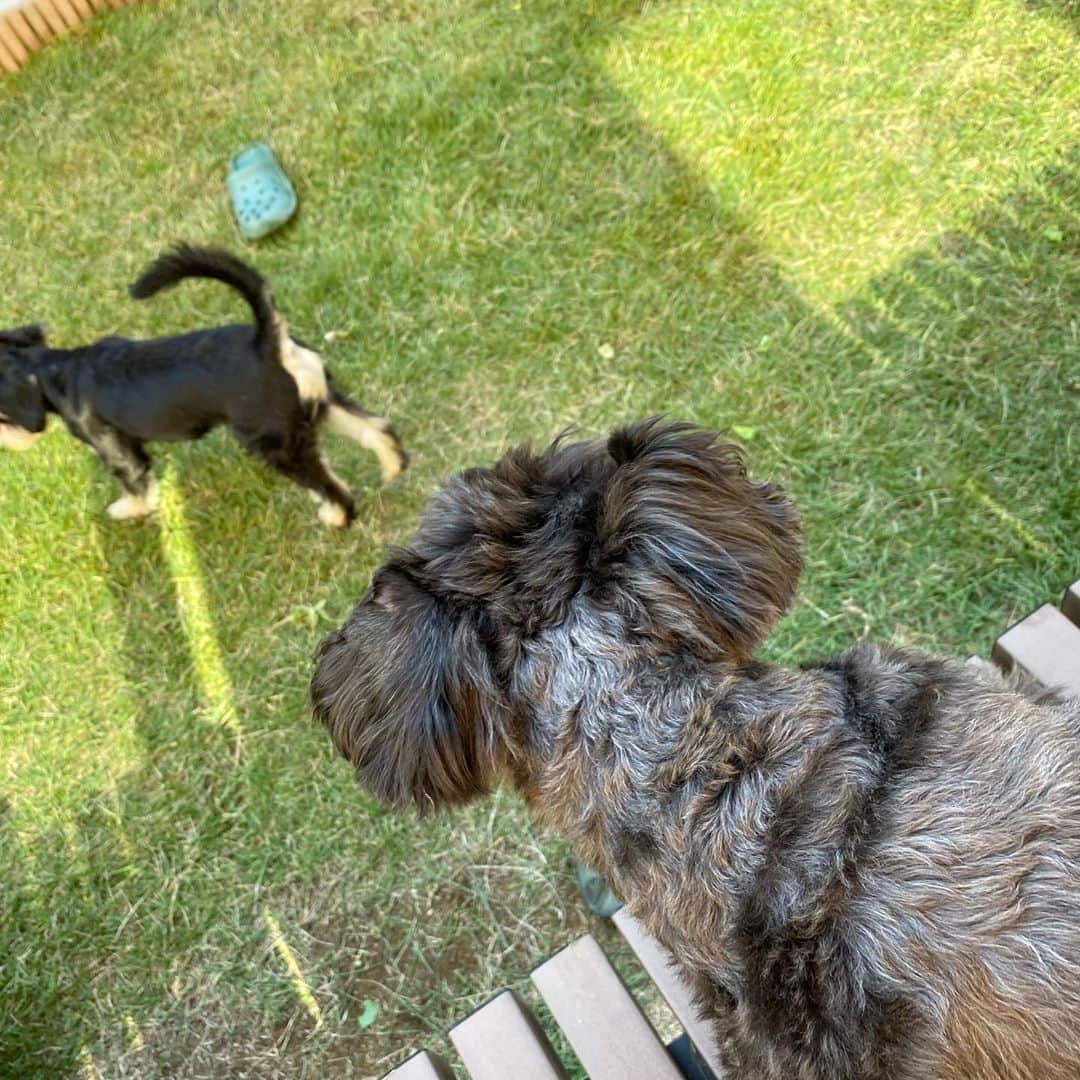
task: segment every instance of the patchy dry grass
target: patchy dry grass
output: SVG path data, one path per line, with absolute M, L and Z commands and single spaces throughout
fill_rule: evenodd
M 740 433 L 758 473 L 781 477 L 805 508 L 810 563 L 798 604 L 768 649 L 795 662 L 869 635 L 959 652 L 985 650 L 997 629 L 1077 576 L 1080 245 L 1080 60 L 1074 4 L 929 3 L 903 15 L 889 5 L 671 2 L 494 5 L 476 1 L 167 0 L 107 14 L 0 86 L 3 322 L 48 319 L 60 344 L 111 332 L 160 333 L 238 314 L 240 305 L 219 286 L 193 284 L 141 306 L 128 302 L 123 287 L 165 243 L 179 238 L 238 247 L 223 191 L 224 161 L 249 138 L 271 140 L 301 195 L 299 220 L 253 253 L 301 336 L 348 331 L 325 351 L 344 384 L 398 421 L 416 466 L 397 486 L 380 490 L 373 461 L 341 444 L 331 456 L 363 493 L 359 527 L 346 537 L 321 530 L 307 501 L 248 461 L 222 436 L 159 453 L 171 497 L 157 522 L 127 528 L 103 520 L 111 484 L 85 452 L 56 430 L 30 456 L 0 456 L 0 1031 L 0 1073 L 15 1076 L 372 1076 L 421 1041 L 438 1047 L 449 1022 L 505 984 L 528 994 L 528 970 L 587 925 L 561 845 L 536 833 L 510 795 L 432 822 L 393 817 L 368 803 L 303 711 L 312 645 L 358 597 L 383 545 L 406 535 L 424 496 L 447 471 L 490 459 L 510 438 L 542 440 L 571 423 L 591 432 L 660 409 Z M 277 925 L 324 1021 L 317 1026 L 268 928 Z

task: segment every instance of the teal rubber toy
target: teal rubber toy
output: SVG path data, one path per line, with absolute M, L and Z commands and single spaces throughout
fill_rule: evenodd
M 603 878 L 578 861 L 575 868 L 575 876 L 579 891 L 590 911 L 602 918 L 609 918 L 623 906 L 621 901 L 613 894 Z
M 293 216 L 297 208 L 297 198 L 293 188 L 270 147 L 263 142 L 255 142 L 231 158 L 226 181 L 240 233 L 246 240 L 257 240 L 280 228 Z

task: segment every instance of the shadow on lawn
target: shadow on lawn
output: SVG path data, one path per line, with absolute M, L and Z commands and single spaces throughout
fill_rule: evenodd
M 1080 347 L 1072 314 L 1080 301 L 1080 217 L 1080 150 L 1070 148 L 1023 187 L 982 208 L 968 228 L 944 234 L 932 248 L 905 259 L 812 327 L 809 338 L 796 337 L 800 356 L 831 355 L 828 372 L 802 371 L 796 355 L 787 374 L 775 372 L 779 384 L 814 383 L 813 407 L 791 401 L 785 456 L 806 493 L 809 571 L 803 594 L 854 588 L 842 582 L 854 545 L 872 544 L 882 567 L 904 567 L 917 587 L 859 599 L 872 617 L 873 633 L 930 648 L 987 653 L 994 635 L 1039 602 L 1053 598 L 1077 573 L 1073 537 L 1080 520 L 1080 490 L 1073 480 L 1080 385 Z M 813 631 L 819 647 L 841 646 L 852 627 L 839 623 Z M 789 618 L 784 634 L 799 628 Z
M 1041 14 L 1046 13 L 1070 26 L 1074 31 L 1080 31 L 1080 0 L 1027 0 L 1027 5 L 1033 12 Z
M 431 379 L 408 396 L 414 428 L 437 414 L 445 435 L 424 441 L 412 482 L 371 502 L 385 535 L 401 537 L 439 472 L 488 457 L 512 430 L 543 437 L 573 421 L 591 429 L 660 409 L 722 426 L 748 419 L 764 431 L 754 456 L 785 477 L 810 508 L 810 599 L 848 571 L 849 544 L 880 544 L 883 560 L 907 559 L 921 578 L 913 596 L 885 598 L 910 634 L 948 631 L 956 579 L 968 575 L 990 628 L 1074 572 L 1061 552 L 1080 524 L 1075 485 L 1062 484 L 1070 420 L 1052 406 L 1077 391 L 1073 331 L 1077 279 L 1066 272 L 1077 249 L 1075 156 L 986 212 L 975 228 L 885 274 L 835 316 L 808 310 L 755 242 L 751 221 L 735 220 L 717 207 L 703 182 L 649 132 L 589 58 L 637 4 L 593 4 L 590 17 L 534 5 L 486 24 L 482 63 L 448 87 L 433 58 L 414 85 L 440 85 L 440 96 L 393 101 L 379 119 L 387 146 L 448 181 L 447 197 L 417 229 L 423 260 L 407 280 L 396 235 L 386 238 L 384 285 L 410 291 L 420 314 L 446 323 L 440 348 L 475 358 L 462 385 Z M 8 987 L 0 1071 L 16 1075 L 70 1073 L 84 1045 L 123 1057 L 123 1015 L 153 1009 L 158 1031 L 133 1073 L 270 1072 L 287 1056 L 291 1073 L 320 1055 L 320 1073 L 375 1071 L 439 1031 L 508 978 L 524 990 L 529 968 L 582 928 L 578 914 L 521 930 L 491 974 L 479 961 L 480 938 L 544 891 L 512 876 L 465 887 L 452 873 L 417 887 L 432 849 L 454 837 L 455 819 L 423 826 L 360 814 L 364 806 L 303 711 L 310 652 L 319 634 L 357 598 L 378 552 L 362 537 L 320 533 L 303 498 L 213 442 L 172 452 L 244 746 L 238 758 L 230 730 L 207 716 L 157 527 L 103 530 L 104 570 L 127 628 L 123 661 L 133 685 L 155 689 L 139 725 L 144 762 L 83 809 L 75 835 L 48 833 L 4 870 L 3 954 L 33 952 L 55 976 L 55 993 L 43 996 L 40 984 Z M 259 912 L 274 898 L 309 916 L 334 963 L 320 986 L 320 1000 L 349 1006 L 388 989 L 396 1004 L 369 1034 L 335 1030 L 332 1041 L 290 1040 L 293 1019 L 304 1014 L 272 958 L 264 976 L 249 972 L 267 953 Z M 400 956 L 405 947 L 362 907 L 364 830 L 403 859 L 388 906 L 405 905 L 396 927 L 429 923 L 435 941 L 463 903 L 484 898 L 491 921 L 461 928 L 435 964 Z M 949 514 L 986 514 L 963 488 L 971 476 L 1021 517 L 1025 498 L 1042 500 L 1044 553 L 988 516 L 985 551 L 957 545 Z M 197 1021 L 199 987 L 187 966 L 198 956 L 231 986 L 215 1008 L 234 1008 L 249 1026 L 244 1047 Z M 807 605 L 792 613 L 774 648 L 790 654 L 851 640 L 850 621 L 823 628 Z M 484 128 L 469 137 L 505 150 L 489 159 L 462 160 L 448 134 L 463 120 Z M 1022 466 L 1025 488 L 996 491 L 993 462 Z M 318 876 L 342 853 L 356 852 L 356 869 L 328 882 Z M 463 191 L 474 223 L 462 246 L 438 242 L 459 228 Z M 498 340 L 517 327 L 521 355 L 503 359 L 484 343 Z M 471 109 L 474 94 L 501 101 L 499 114 Z M 252 485 L 252 496 L 221 503 L 229 485 Z M 176 956 L 176 966 L 147 972 L 147 956 Z M 336 964 L 351 953 L 368 957 L 360 972 Z M 566 882 L 550 898 L 577 911 Z M 97 1029 L 98 1017 L 116 1014 L 115 1035 Z M 617 350 L 615 364 L 597 352 L 601 342 Z M 959 451 L 953 432 L 976 433 Z M 440 24 L 449 49 L 458 30 Z

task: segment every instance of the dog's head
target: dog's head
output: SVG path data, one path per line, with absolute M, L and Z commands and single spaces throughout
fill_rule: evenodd
M 709 660 L 740 662 L 748 657 L 789 603 L 802 566 L 797 511 L 778 488 L 748 480 L 739 451 L 691 425 L 650 419 L 616 431 L 608 440 L 552 444 L 544 453 L 513 449 L 491 468 L 471 469 L 454 478 L 430 500 L 410 546 L 391 555 L 343 626 L 322 640 L 311 690 L 314 710 L 367 786 L 383 800 L 426 808 L 463 802 L 481 793 L 528 748 L 529 675 L 546 635 L 586 612 L 594 631 L 573 643 L 576 650 L 617 648 L 628 640 L 659 654 L 691 653 Z
M 46 420 L 45 402 L 34 368 L 36 358 L 32 350 L 45 346 L 45 329 L 39 325 L 29 325 L 8 330 L 0 330 L 0 447 L 17 450 L 27 449 L 45 428 Z

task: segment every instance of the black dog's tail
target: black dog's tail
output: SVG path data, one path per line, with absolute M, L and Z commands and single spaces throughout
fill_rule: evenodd
M 241 293 L 251 308 L 255 319 L 257 339 L 265 354 L 279 361 L 283 357 L 287 332 L 284 321 L 276 306 L 268 283 L 254 269 L 228 253 L 219 249 L 180 245 L 155 260 L 128 289 L 134 299 L 148 298 L 186 278 L 209 278 L 223 282 Z

